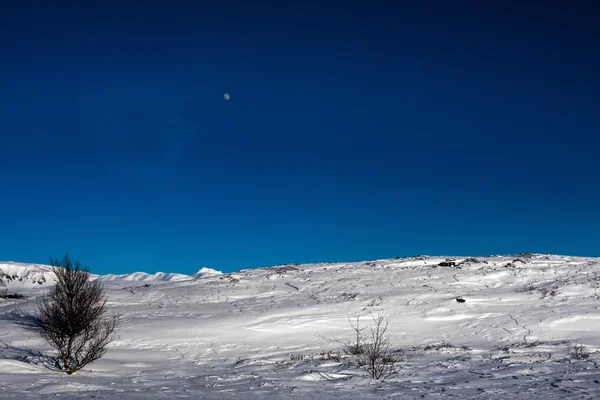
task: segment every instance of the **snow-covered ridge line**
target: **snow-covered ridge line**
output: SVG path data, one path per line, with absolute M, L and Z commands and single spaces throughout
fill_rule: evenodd
M 109 281 L 155 281 L 174 282 L 192 279 L 197 279 L 208 276 L 213 276 L 222 275 L 222 272 L 209 268 L 201 268 L 196 274 L 190 275 L 175 273 L 169 273 L 159 272 L 152 274 L 141 272 L 137 272 L 126 274 L 110 274 L 97 276 L 97 279 L 104 282 Z
M 30 264 L 15 262 L 0 262 L 0 280 L 9 286 L 46 285 L 53 285 L 55 280 L 51 266 L 40 264 Z M 91 274 L 92 278 L 105 282 L 126 281 L 163 282 L 172 282 L 193 279 L 197 279 L 210 276 L 217 276 L 223 274 L 219 271 L 208 268 L 202 268 L 196 274 L 190 275 L 171 273 L 158 272 L 153 274 L 142 272 L 137 272 L 125 274 L 111 274 L 103 275 Z
M 51 266 L 40 264 L 30 264 L 10 261 L 4 262 L 0 261 L 0 285 L 6 284 L 10 287 L 19 286 L 25 289 L 29 286 L 37 287 L 54 284 L 54 276 Z M 114 274 L 100 275 L 92 274 L 92 278 L 108 283 L 127 282 L 176 282 L 217 276 L 222 275 L 222 272 L 209 268 L 203 268 L 193 275 L 159 272 L 152 274 L 144 272 L 136 272 L 124 274 Z M 360 265 L 394 261 L 401 262 L 403 266 L 416 265 L 430 265 L 449 260 L 459 263 L 465 260 L 472 259 L 465 256 L 431 256 L 421 255 L 418 256 L 355 262 L 300 264 L 287 264 L 255 269 L 253 271 L 271 271 L 284 268 L 309 268 L 313 266 L 328 264 Z M 542 254 L 513 254 L 509 255 L 483 256 L 478 257 L 484 259 L 493 257 L 508 258 L 518 258 L 522 256 L 529 258 L 577 259 L 578 257 Z M 250 271 L 244 269 L 237 272 L 243 272 Z

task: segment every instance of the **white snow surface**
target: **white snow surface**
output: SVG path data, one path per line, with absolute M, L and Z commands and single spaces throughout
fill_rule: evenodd
M 536 254 L 481 257 L 415 257 L 364 262 L 288 265 L 223 274 L 205 268 L 195 275 L 139 273 L 96 277 L 105 284 L 110 311 L 122 315 L 117 337 L 104 357 L 71 377 L 53 367 L 54 350 L 27 326 L 27 314 L 32 312 L 54 281 L 48 266 L 0 262 L 0 273 L 10 277 L 8 293 L 23 290 L 26 299 L 0 299 L 0 399 L 80 398 L 123 399 L 376 399 L 387 398 L 410 399 L 593 399 L 600 398 L 600 312 L 600 259 Z M 363 367 L 358 366 L 353 356 L 343 354 L 339 340 L 353 335 L 347 318 L 358 315 L 366 327 L 373 315 L 387 315 L 392 349 L 404 359 L 398 372 L 383 382 L 369 379 Z M 581 343 L 590 355 L 579 360 L 569 355 L 568 343 Z M 456 265 L 439 266 L 450 258 Z

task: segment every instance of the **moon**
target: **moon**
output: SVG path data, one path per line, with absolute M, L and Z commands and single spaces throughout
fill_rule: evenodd
M 230 95 L 227 93 L 224 94 L 224 99 L 226 100 L 230 100 Z

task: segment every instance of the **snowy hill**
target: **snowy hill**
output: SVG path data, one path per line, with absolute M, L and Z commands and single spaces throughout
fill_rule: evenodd
M 12 262 L 0 262 L 0 280 L 9 287 L 10 290 L 24 291 L 35 290 L 39 289 L 39 287 L 46 287 L 54 284 L 55 280 L 54 275 L 50 266 L 35 264 L 28 264 Z
M 193 279 L 199 279 L 210 276 L 222 275 L 222 272 L 208 268 L 203 268 L 191 276 L 183 274 L 158 272 L 154 274 L 150 274 L 142 272 L 137 272 L 128 274 L 116 275 L 111 274 L 98 276 L 97 279 L 103 282 L 111 282 L 120 281 L 125 282 L 129 281 L 150 282 L 178 282 Z
M 0 262 L 0 281 L 7 285 L 10 292 L 23 291 L 34 291 L 42 287 L 46 288 L 55 284 L 54 274 L 51 266 L 38 264 L 29 264 L 13 262 Z M 113 284 L 121 282 L 173 282 L 194 279 L 199 279 L 208 276 L 222 275 L 222 273 L 213 269 L 207 268 L 203 268 L 195 274 L 191 275 L 158 272 L 154 274 L 150 274 L 143 272 L 137 272 L 126 274 L 114 275 L 116 274 L 99 275 L 91 274 L 92 279 L 97 279 L 103 282 Z
M 205 277 L 222 275 L 222 272 L 216 270 L 211 268 L 209 268 L 203 267 L 205 268 L 201 268 L 198 272 L 191 276 L 194 278 L 203 278 Z
M 203 269 L 193 276 L 173 274 L 137 274 L 97 277 L 107 284 L 110 309 L 123 315 L 117 338 L 103 358 L 73 377 L 45 368 L 51 348 L 19 322 L 23 315 L 34 310 L 39 298 L 0 301 L 0 399 L 37 398 L 59 395 L 66 399 L 93 396 L 101 398 L 202 398 L 206 399 L 249 398 L 379 399 L 384 398 L 529 399 L 600 398 L 600 313 L 600 259 L 544 255 L 515 255 L 488 257 L 416 257 L 365 262 L 288 265 L 223 274 Z M 385 383 L 369 380 L 351 356 L 340 353 L 339 340 L 353 335 L 347 319 L 359 314 L 365 327 L 373 315 L 385 314 L 389 319 L 392 348 L 404 358 L 404 368 Z M 569 344 L 581 343 L 590 356 L 578 360 L 569 354 Z M 134 285 L 151 280 L 161 285 Z M 31 266 L 31 271 L 43 272 L 45 268 Z
M 153 281 L 174 282 L 183 280 L 191 278 L 188 275 L 158 272 L 154 274 L 150 274 L 142 272 L 136 272 L 134 273 L 118 275 L 111 274 L 99 276 L 97 279 L 101 281 L 145 281 L 143 282 Z

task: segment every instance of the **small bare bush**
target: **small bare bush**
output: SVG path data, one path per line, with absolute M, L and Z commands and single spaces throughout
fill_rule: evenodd
M 397 364 L 401 361 L 399 357 L 390 350 L 390 338 L 387 333 L 389 322 L 384 316 L 373 317 L 373 324 L 369 328 L 369 332 L 363 340 L 362 345 L 363 351 L 358 358 L 359 365 L 364 365 L 369 373 L 369 375 L 372 379 L 385 380 L 397 372 L 398 368 Z
M 452 350 L 469 351 L 470 349 L 469 347 L 465 345 L 459 346 L 443 341 L 440 343 L 436 343 L 425 345 L 422 349 L 422 350 L 427 351 L 431 351 Z
M 575 344 L 569 343 L 567 346 L 567 352 L 570 357 L 574 359 L 581 360 L 589 358 L 590 353 L 587 347 L 583 346 L 582 342 L 578 343 L 580 344 Z
M 73 374 L 88 364 L 100 358 L 105 354 L 108 344 L 114 340 L 114 335 L 118 322 L 118 316 L 107 317 L 107 310 L 105 292 L 100 282 L 90 280 L 90 274 L 88 269 L 80 265 L 78 260 L 74 264 L 66 253 L 62 260 L 50 259 L 58 282 L 39 306 L 34 319 L 34 324 L 44 339 L 58 351 L 62 368 L 69 374 Z
M 343 352 L 347 355 L 361 355 L 364 351 L 364 344 L 363 331 L 367 328 L 360 328 L 360 317 L 356 315 L 356 321 L 354 322 L 348 317 L 348 321 L 354 331 L 353 339 L 344 341 Z

